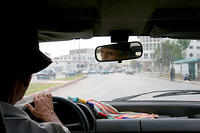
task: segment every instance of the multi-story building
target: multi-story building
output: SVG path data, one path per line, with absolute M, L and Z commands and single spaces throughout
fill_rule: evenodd
M 143 71 L 153 71 L 159 69 L 159 66 L 155 66 L 155 50 L 159 48 L 157 47 L 160 47 L 162 40 L 161 38 L 152 38 L 148 36 L 139 36 L 138 38 L 141 43 L 142 43 L 143 47 L 143 53 L 142 57 L 137 61 L 140 61 L 141 62 L 143 67 Z
M 90 49 L 86 48 L 84 49 L 80 49 L 70 50 L 69 55 L 64 55 L 57 57 L 53 59 L 53 64 L 55 71 L 60 72 L 64 71 L 79 72 L 85 70 L 95 70 L 108 69 L 110 67 L 110 63 L 101 63 L 96 61 L 95 56 L 95 51 L 94 49 Z
M 195 58 L 200 58 L 200 40 L 191 40 L 191 41 L 188 47 L 185 52 L 186 52 L 186 59 Z
M 54 64 L 54 69 L 57 71 L 68 71 L 77 72 L 81 71 L 85 69 L 95 69 L 97 62 L 94 56 L 94 49 L 76 49 L 74 50 L 70 50 L 69 55 L 64 55 L 54 58 L 53 62 Z

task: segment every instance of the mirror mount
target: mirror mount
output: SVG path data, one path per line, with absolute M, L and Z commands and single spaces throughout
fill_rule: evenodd
M 118 63 L 122 63 L 122 60 L 118 60 Z
M 110 32 L 111 40 L 112 43 L 127 42 L 128 42 L 129 37 L 132 33 L 132 31 L 128 30 L 114 30 Z

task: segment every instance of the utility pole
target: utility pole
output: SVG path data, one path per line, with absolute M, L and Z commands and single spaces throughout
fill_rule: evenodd
M 163 62 L 162 55 L 162 38 L 160 38 L 160 76 L 162 76 L 163 63 L 162 65 Z
M 78 51 L 78 61 L 77 59 L 78 63 L 77 65 L 78 67 L 78 72 L 82 71 L 81 70 L 81 66 L 80 62 L 81 64 L 80 53 L 80 38 L 75 38 L 74 41 L 75 45 L 78 40 L 78 48 L 79 46 Z M 77 41 L 76 42 L 76 40 L 77 40 Z
M 79 74 L 81 71 L 81 64 L 80 51 L 80 38 L 78 39 L 79 47 L 79 51 L 78 49 L 79 53 Z

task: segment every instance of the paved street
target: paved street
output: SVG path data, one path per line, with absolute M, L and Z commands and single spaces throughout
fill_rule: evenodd
M 63 88 L 57 90 L 57 91 L 53 92 L 53 95 L 61 96 L 67 98 L 68 96 L 75 97 L 80 97 L 86 99 L 94 99 L 103 101 L 110 100 L 121 97 L 133 95 L 151 91 L 181 89 L 200 89 L 200 85 L 194 84 L 188 84 L 187 82 L 181 83 L 175 82 L 171 82 L 167 80 L 163 79 L 148 77 L 141 74 L 129 75 L 128 75 L 121 73 L 113 73 L 115 74 L 103 75 L 98 74 L 96 75 L 89 75 L 88 78 L 87 78 L 76 83 Z M 191 95 L 189 96 L 177 96 L 163 97 L 158 100 L 200 100 L 200 95 Z M 157 94 L 146 95 L 136 98 L 136 100 L 146 100 L 153 99 L 151 95 L 156 95 L 159 93 L 155 93 Z

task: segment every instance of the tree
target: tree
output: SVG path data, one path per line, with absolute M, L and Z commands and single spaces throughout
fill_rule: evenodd
M 136 68 L 137 61 L 133 60 L 130 62 L 130 67 L 135 68 Z
M 140 68 L 141 66 L 139 62 L 135 60 L 132 60 L 130 63 L 130 67 L 134 69 L 136 68 Z
M 159 46 L 158 48 L 155 52 L 156 61 L 157 63 L 161 63 L 165 66 L 169 67 L 171 62 L 174 62 L 175 60 L 179 60 L 183 58 L 182 51 L 182 46 L 179 44 L 175 42 L 172 42 L 172 43 L 168 40 L 166 41 L 161 44 L 162 46 L 162 51 L 161 51 Z M 162 52 L 162 58 L 160 58 L 160 52 Z
M 183 51 L 188 48 L 189 44 L 190 44 L 190 40 L 180 39 L 176 42 L 182 46 L 182 49 Z
M 184 50 L 188 48 L 189 45 L 191 40 L 179 39 L 177 42 L 180 46 L 181 44 L 182 56 L 184 58 L 186 57 L 186 53 L 185 55 Z

